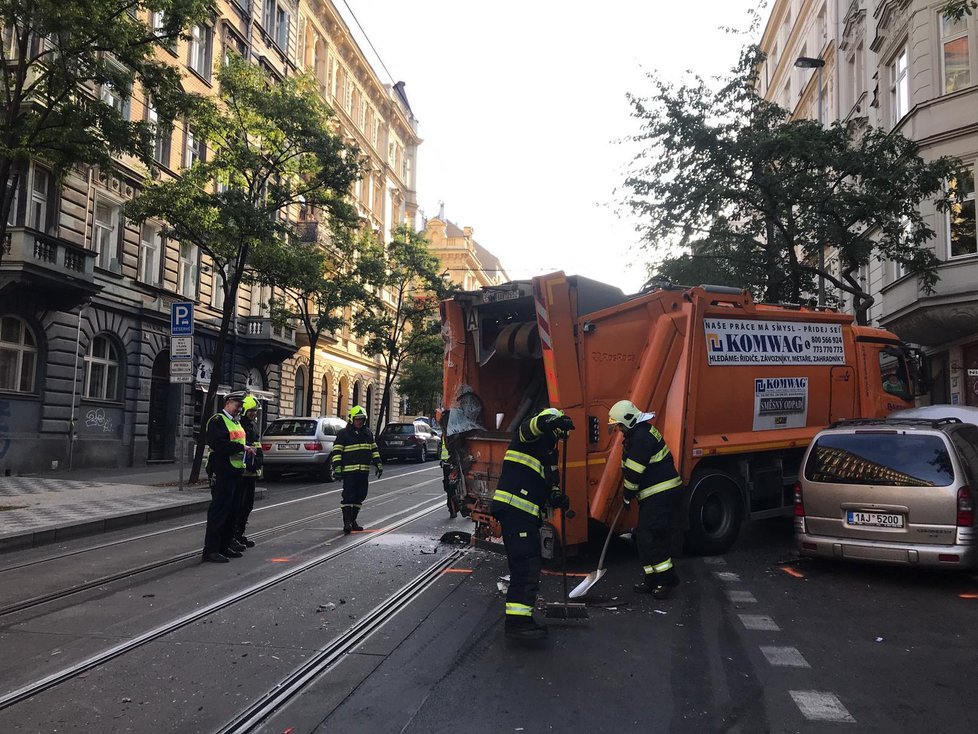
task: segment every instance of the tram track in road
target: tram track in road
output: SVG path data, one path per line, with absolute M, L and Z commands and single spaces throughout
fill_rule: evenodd
M 429 567 L 369 612 L 358 622 L 318 651 L 289 674 L 264 695 L 254 701 L 231 721 L 218 730 L 218 734 L 247 734 L 255 731 L 274 714 L 296 699 L 311 685 L 327 672 L 347 654 L 377 631 L 428 589 L 441 577 L 442 573 L 465 555 L 467 550 L 458 549 Z
M 146 564 L 107 575 L 64 589 L 32 597 L 0 607 L 0 618 L 56 602 L 77 594 L 109 584 L 128 579 L 199 557 L 200 549 L 194 549 Z M 253 538 L 267 538 L 303 525 L 340 514 L 339 507 L 290 521 L 279 525 L 249 534 Z M 391 490 L 375 497 L 375 508 L 378 501 L 394 497 L 438 480 L 433 479 L 422 483 Z M 294 499 L 261 509 L 266 510 L 284 506 L 311 499 L 321 498 L 342 491 L 338 489 L 315 495 L 311 497 Z M 177 530 L 181 530 L 204 524 L 200 522 L 169 529 L 139 536 L 140 540 Z M 23 565 L 0 569 L 0 578 L 3 573 L 24 568 Z M 99 546 L 99 549 L 134 540 L 126 539 Z M 48 558 L 41 562 L 48 562 L 55 559 Z
M 143 540 L 162 536 L 187 529 L 204 526 L 207 520 L 203 520 L 107 542 L 87 547 L 64 552 L 32 560 L 0 567 L 0 574 L 22 569 L 46 563 L 54 562 L 80 555 Z M 311 495 L 287 500 L 273 504 L 255 507 L 251 515 L 276 509 L 297 503 L 320 499 L 324 497 L 341 493 L 343 489 L 339 486 L 335 489 L 329 490 Z M 428 471 L 433 467 L 427 467 L 418 470 L 391 475 L 371 482 L 371 486 Z M 297 485 L 293 490 L 303 490 L 317 485 Z
M 114 659 L 124 655 L 279 584 L 311 569 L 315 568 L 371 542 L 376 538 L 393 532 L 430 514 L 444 508 L 444 501 L 440 498 L 433 503 L 429 499 L 377 520 L 383 528 L 299 564 L 295 567 L 233 593 L 131 638 L 76 663 L 0 696 L 0 711 L 56 687 Z

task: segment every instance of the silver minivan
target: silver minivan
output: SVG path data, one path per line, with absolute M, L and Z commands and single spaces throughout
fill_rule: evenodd
M 264 457 L 263 475 L 267 481 L 274 481 L 286 472 L 299 472 L 311 474 L 326 482 L 333 480 L 329 458 L 338 432 L 348 424 L 340 417 L 315 417 L 290 417 L 277 419 L 268 425 L 261 440 Z
M 978 487 L 978 426 L 949 417 L 930 419 L 898 418 L 842 421 L 818 433 L 805 454 L 795 494 L 795 534 L 801 556 L 949 568 L 970 568 L 978 564 L 973 487 Z

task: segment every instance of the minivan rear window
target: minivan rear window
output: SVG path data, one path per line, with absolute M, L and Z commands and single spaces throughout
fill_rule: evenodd
M 811 481 L 863 485 L 901 486 L 950 486 L 954 480 L 953 466 L 944 441 L 937 435 L 917 435 L 894 433 L 856 433 L 852 434 L 827 434 L 819 437 L 809 456 L 804 475 Z
M 269 426 L 265 432 L 265 436 L 313 436 L 316 432 L 316 421 L 312 420 L 276 420 Z

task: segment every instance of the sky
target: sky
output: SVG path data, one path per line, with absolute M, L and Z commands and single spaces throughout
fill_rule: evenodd
M 447 218 L 461 227 L 472 226 L 475 239 L 499 258 L 513 280 L 558 270 L 592 278 L 635 292 L 644 283 L 649 255 L 639 250 L 634 218 L 619 209 L 620 187 L 636 149 L 621 141 L 638 130 L 625 94 L 648 95 L 652 90 L 646 74 L 652 70 L 668 81 L 681 82 L 690 70 L 705 77 L 726 73 L 735 63 L 746 37 L 726 33 L 722 27 L 746 28 L 757 0 L 606 0 L 600 3 L 571 3 L 554 0 L 334 0 L 369 57 L 376 58 L 363 40 L 353 14 L 383 63 L 373 62 L 382 81 L 402 81 L 424 141 L 419 147 L 417 166 L 418 205 L 426 217 L 438 216 L 441 201 Z

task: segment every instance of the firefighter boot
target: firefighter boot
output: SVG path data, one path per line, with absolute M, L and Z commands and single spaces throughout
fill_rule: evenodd
M 348 534 L 352 531 L 352 527 L 351 512 L 352 508 L 343 505 L 342 510 L 344 524 L 343 525 L 343 533 Z
M 526 616 L 507 615 L 505 622 L 505 637 L 524 642 L 540 641 L 548 636 L 548 629 L 546 625 L 539 624 L 532 617 Z
M 355 507 L 350 507 L 350 521 L 351 527 L 353 531 L 362 531 L 363 527 L 359 525 L 356 521 L 359 512 L 359 508 Z
M 656 583 L 651 592 L 653 597 L 657 599 L 666 599 L 670 597 L 673 589 L 680 584 L 680 580 L 674 568 L 670 568 L 662 573 L 655 574 Z

